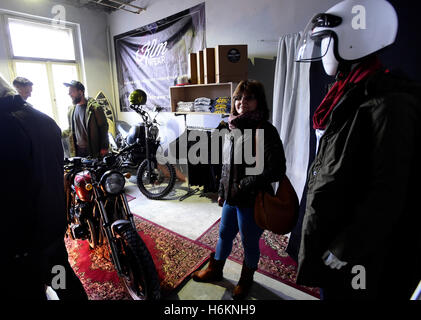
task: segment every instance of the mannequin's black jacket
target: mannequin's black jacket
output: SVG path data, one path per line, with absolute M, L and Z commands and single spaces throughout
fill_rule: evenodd
M 0 161 L 1 174 L 0 191 L 0 206 L 2 228 L 0 234 L 3 260 L 12 265 L 24 256 L 28 259 L 36 260 L 40 252 L 63 240 L 66 226 L 65 202 L 63 184 L 63 152 L 60 129 L 50 117 L 38 111 L 28 104 L 19 96 L 0 97 L 0 148 L 1 152 Z
M 421 239 L 420 235 L 421 213 L 419 202 L 421 191 L 421 86 L 381 70 L 358 84 L 350 86 L 332 113 L 327 127 L 321 139 L 317 155 L 309 170 L 306 210 L 303 223 L 297 283 L 308 286 L 329 287 L 337 279 L 338 271 L 326 267 L 322 260 L 323 253 L 328 249 L 341 260 L 349 263 L 340 271 L 347 277 L 343 286 L 350 286 L 353 277 L 352 268 L 361 265 L 366 269 L 367 290 L 368 296 L 374 298 L 387 293 L 390 298 L 404 296 L 407 300 L 421 279 Z

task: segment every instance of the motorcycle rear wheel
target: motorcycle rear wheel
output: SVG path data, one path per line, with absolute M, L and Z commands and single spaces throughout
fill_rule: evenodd
M 137 185 L 139 189 L 147 198 L 155 200 L 161 199 L 167 195 L 173 188 L 175 183 L 176 177 L 175 167 L 171 164 L 167 163 L 163 165 L 158 164 L 157 167 L 153 161 L 151 165 L 152 167 L 151 179 L 149 180 L 149 174 L 148 162 L 149 160 L 145 159 L 139 166 L 137 172 Z
M 151 256 L 145 244 L 137 232 L 130 227 L 121 234 L 121 238 L 124 251 L 124 261 L 126 262 L 124 266 L 126 273 L 123 277 L 123 281 L 128 292 L 133 300 L 159 300 L 161 295 L 160 292 L 160 286 L 157 272 Z

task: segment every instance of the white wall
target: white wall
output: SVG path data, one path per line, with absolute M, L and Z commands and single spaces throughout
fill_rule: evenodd
M 51 11 L 54 5 L 60 4 L 65 7 L 66 19 L 67 21 L 79 24 L 80 28 L 84 66 L 84 71 L 83 79 L 89 95 L 94 96 L 98 91 L 103 90 L 111 99 L 113 94 L 109 59 L 108 55 L 107 44 L 108 38 L 106 33 L 107 23 L 107 14 L 103 12 L 95 10 L 89 10 L 85 8 L 79 8 L 68 4 L 50 0 L 40 0 L 36 1 L 30 0 L 2 0 L 0 3 L 0 14 L 4 13 L 4 9 L 46 18 L 53 19 L 55 15 Z M 4 37 L 3 23 L 0 26 L 0 72 L 10 81 L 11 76 L 8 64 L 8 56 L 7 51 L 8 43 Z M 69 98 L 69 104 L 71 103 Z
M 205 1 L 206 23 L 206 35 L 207 47 L 213 47 L 220 44 L 248 44 L 249 59 L 256 65 L 249 63 L 249 76 L 264 83 L 269 104 L 272 106 L 273 80 L 277 51 L 277 42 L 280 36 L 290 33 L 295 33 L 303 30 L 311 17 L 316 13 L 324 11 L 340 0 L 191 0 L 140 0 L 132 3 L 141 7 L 146 7 L 146 11 L 136 14 L 120 11 L 114 12 L 108 16 L 111 37 L 130 31 L 174 14 L 194 6 Z M 218 116 L 188 116 L 189 124 L 207 123 L 211 126 L 221 120 Z M 135 113 L 121 113 L 117 104 L 118 118 L 132 124 L 140 121 Z M 118 103 L 118 94 L 117 90 L 113 47 L 113 76 L 115 83 L 115 95 Z M 167 119 L 174 127 L 176 122 L 180 123 L 181 120 L 167 115 Z M 184 128 L 179 128 L 180 132 Z
M 121 11 L 110 14 L 108 19 L 112 36 L 120 34 L 151 23 L 194 6 L 205 1 L 207 47 L 213 47 L 220 44 L 248 43 L 249 57 L 272 58 L 276 55 L 276 42 L 281 35 L 300 31 L 304 29 L 308 21 L 314 14 L 327 9 L 340 0 L 143 0 L 139 0 L 132 3 L 147 9 L 138 15 Z M 270 40 L 265 42 L 259 40 Z

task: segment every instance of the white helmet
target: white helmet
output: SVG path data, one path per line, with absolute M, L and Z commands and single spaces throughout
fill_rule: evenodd
M 336 59 L 341 62 L 355 62 L 392 44 L 395 40 L 398 28 L 398 20 L 396 12 L 392 5 L 385 0 L 345 0 L 335 5 L 324 13 L 318 14 L 311 19 L 306 28 L 298 46 L 297 62 L 309 62 L 321 59 L 328 52 L 330 44 L 334 46 L 333 48 Z M 330 38 L 329 45 L 326 46 L 326 39 L 322 47 L 322 39 Z

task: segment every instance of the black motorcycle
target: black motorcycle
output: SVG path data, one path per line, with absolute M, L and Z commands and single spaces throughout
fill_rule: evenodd
M 142 91 L 144 95 L 143 103 L 130 104 L 130 108 L 140 115 L 144 122 L 131 127 L 125 138 L 120 133 L 117 137 L 117 141 L 113 144 L 119 147 L 113 151 L 118 153 L 123 149 L 129 146 L 134 146 L 129 153 L 121 153 L 117 160 L 117 168 L 123 173 L 127 172 L 136 175 L 136 182 L 139 189 L 147 198 L 156 200 L 161 199 L 171 192 L 174 187 L 176 179 L 176 174 L 175 167 L 166 161 L 163 165 L 157 158 L 157 152 L 160 147 L 159 129 L 156 117 L 162 109 L 158 107 L 154 110 L 158 113 L 152 118 L 147 111 L 142 108 L 146 100 L 146 94 Z
M 160 299 L 160 288 L 158 276 L 153 260 L 145 244 L 139 235 L 124 192 L 125 178 L 121 172 L 114 169 L 117 155 L 110 155 L 101 160 L 80 158 L 65 159 L 65 174 L 68 229 L 67 235 L 74 239 L 87 240 L 91 248 L 101 245 L 106 245 L 113 264 L 119 276 L 123 281 L 128 292 L 134 300 L 155 300 Z M 128 147 L 124 152 L 130 151 Z

